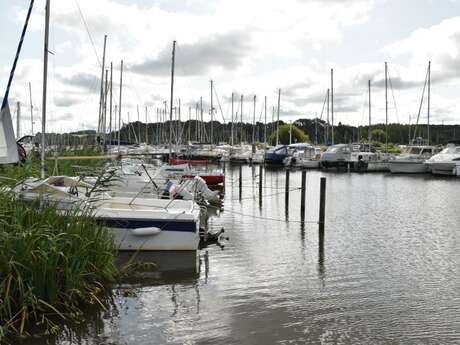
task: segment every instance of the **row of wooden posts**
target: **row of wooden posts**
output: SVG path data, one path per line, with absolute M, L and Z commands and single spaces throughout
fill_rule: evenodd
M 319 212 L 319 216 L 318 220 L 320 241 L 323 241 L 324 237 L 325 217 L 326 193 L 326 177 L 320 177 L 320 189 Z M 306 172 L 305 170 L 301 172 L 301 199 L 300 210 L 301 222 L 305 222 L 306 191 Z M 286 217 L 288 214 L 289 203 L 290 181 L 290 170 L 286 168 L 285 185 L 285 207 Z M 259 167 L 259 206 L 262 207 L 262 203 L 263 195 L 262 191 L 263 189 L 263 166 L 262 163 Z M 240 164 L 239 169 L 239 199 L 242 200 L 242 167 Z

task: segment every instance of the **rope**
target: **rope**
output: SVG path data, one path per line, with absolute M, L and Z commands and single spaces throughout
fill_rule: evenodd
M 92 37 L 86 21 L 80 6 L 78 2 L 78 0 L 75 0 L 75 3 L 79 12 L 80 16 L 81 19 L 87 32 L 89 39 L 95 54 L 96 58 L 98 62 L 99 66 L 102 66 L 101 62 L 98 55 L 97 50 L 96 48 Z
M 26 20 L 21 35 L 20 40 L 15 57 L 8 81 L 7 87 L 5 93 L 0 110 L 4 110 L 2 109 L 7 105 L 9 93 L 12 82 L 19 57 L 22 47 L 25 35 L 28 25 L 31 13 L 33 8 L 34 2 L 34 0 L 31 0 L 26 18 Z
M 243 198 L 234 198 L 224 199 L 227 200 L 242 200 L 255 199 L 256 197 L 256 195 L 254 195 L 249 197 Z M 262 195 L 263 198 L 265 198 L 278 195 L 283 194 L 286 192 L 284 191 L 280 192 L 271 194 Z M 289 192 L 296 191 L 296 190 L 300 190 L 302 188 L 294 188 L 287 191 Z
M 227 212 L 242 216 L 247 217 L 258 219 L 274 221 L 282 222 L 295 223 L 302 223 L 317 224 L 320 222 L 316 221 L 302 221 L 296 220 L 280 219 L 268 217 L 264 217 L 260 216 L 252 215 L 247 214 L 231 210 L 226 210 L 224 209 L 223 213 Z

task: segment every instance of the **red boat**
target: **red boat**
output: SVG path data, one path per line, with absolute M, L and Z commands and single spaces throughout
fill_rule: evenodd
M 169 160 L 169 164 L 172 165 L 179 165 L 183 164 L 196 165 L 207 165 L 209 161 L 205 160 L 198 160 L 182 159 L 178 159 L 172 158 Z
M 183 175 L 183 177 L 192 179 L 196 176 L 200 176 L 205 181 L 208 186 L 212 186 L 224 183 L 225 177 L 223 174 L 219 173 L 214 174 L 210 173 L 209 174 L 205 173 L 201 173 L 197 172 L 197 173 L 192 175 L 192 174 Z

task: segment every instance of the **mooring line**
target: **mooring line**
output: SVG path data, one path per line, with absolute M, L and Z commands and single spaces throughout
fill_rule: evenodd
M 223 213 L 227 212 L 243 216 L 253 218 L 265 220 L 268 220 L 281 222 L 300 223 L 317 224 L 320 222 L 316 221 L 311 221 L 291 220 L 281 219 L 252 215 L 247 214 L 231 210 L 225 209 L 224 209 Z
M 224 201 L 227 200 L 232 201 L 245 200 L 254 199 L 258 199 L 258 196 L 254 195 L 249 197 L 243 198 L 234 198 L 224 199 Z M 274 196 L 278 195 L 285 194 L 285 190 L 281 192 L 270 194 L 262 195 L 263 198 Z M 289 192 L 296 191 L 302 189 L 299 187 L 294 188 L 287 191 Z

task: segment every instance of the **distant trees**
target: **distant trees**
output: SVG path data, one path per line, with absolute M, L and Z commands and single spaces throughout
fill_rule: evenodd
M 286 145 L 290 143 L 291 133 L 292 130 L 292 143 L 304 143 L 310 141 L 309 136 L 301 129 L 294 125 L 286 124 L 282 124 L 284 125 L 279 126 L 278 133 L 279 131 L 279 143 Z M 277 132 L 276 130 L 270 135 L 269 142 L 271 145 L 275 145 L 276 143 Z

